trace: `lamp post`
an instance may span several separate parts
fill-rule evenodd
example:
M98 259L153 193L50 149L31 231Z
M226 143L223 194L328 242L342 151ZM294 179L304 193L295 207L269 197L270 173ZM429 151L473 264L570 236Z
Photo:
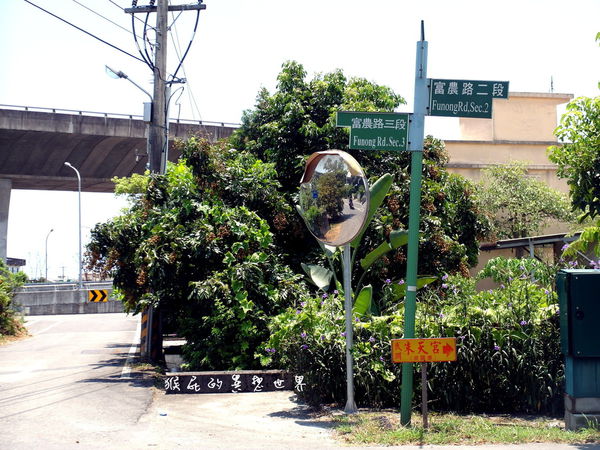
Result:
M51 229L50 230L47 235L45 241L45 277L46 283L48 280L48 241L49 235L55 230Z
M79 269L78 288L81 289L83 288L82 279L82 249L81 226L81 177L79 171L68 162L65 162L64 164L75 171L78 181L78 228L79 258Z

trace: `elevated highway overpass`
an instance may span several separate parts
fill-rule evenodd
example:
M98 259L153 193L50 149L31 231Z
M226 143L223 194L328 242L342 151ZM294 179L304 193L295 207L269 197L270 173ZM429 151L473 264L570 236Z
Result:
M140 116L4 105L0 105L0 258L6 259L8 215L11 189L58 190L70 191L77 190L73 170L63 164L67 161L80 171L82 182L82 190L89 192L112 192L114 186L110 179L115 176L123 177L145 172L147 160L146 153L148 126ZM213 141L230 136L238 124L183 120L170 120L170 130L169 161L175 161L180 155L173 150L171 140L177 138L184 139L192 135L201 135Z

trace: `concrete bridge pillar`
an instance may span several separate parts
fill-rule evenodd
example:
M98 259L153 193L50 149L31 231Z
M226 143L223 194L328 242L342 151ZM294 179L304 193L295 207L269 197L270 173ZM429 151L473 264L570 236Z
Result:
M12 185L12 181L8 179L0 179L0 258L6 262L7 256L7 241L8 223L10 199Z

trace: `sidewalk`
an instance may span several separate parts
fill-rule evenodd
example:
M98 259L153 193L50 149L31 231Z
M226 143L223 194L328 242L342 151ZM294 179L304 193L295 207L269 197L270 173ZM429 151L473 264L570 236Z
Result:
M295 395L291 392L223 394L167 395L156 389L151 407L140 419L135 431L137 446L158 448L175 448L230 449L234 448L255 449L311 449L332 448L383 449L379 446L350 447L332 438L331 433L332 424L326 416L316 417L310 414L308 408L295 402ZM434 446L430 445L409 445L384 448L409 450L522 450L572 450L577 449L600 450L600 445L576 445L537 443L536 444L463 446L455 445Z

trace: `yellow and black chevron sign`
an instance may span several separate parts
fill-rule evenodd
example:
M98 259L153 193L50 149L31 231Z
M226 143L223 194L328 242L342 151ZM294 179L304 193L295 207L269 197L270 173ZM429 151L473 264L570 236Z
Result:
M107 302L108 300L108 291L106 290L89 290L88 293L88 301L91 302Z

